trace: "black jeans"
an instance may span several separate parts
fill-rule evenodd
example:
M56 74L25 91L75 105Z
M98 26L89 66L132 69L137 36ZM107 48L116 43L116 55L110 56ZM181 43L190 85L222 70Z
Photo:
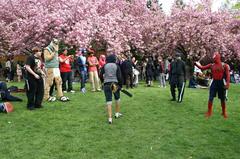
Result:
M171 76L170 86L171 94L173 99L176 99L175 90L176 87L178 90L178 102L182 102L184 93L185 85L184 77L182 76L173 76L172 78Z
M62 90L64 91L68 90L67 91L71 91L72 89L72 72L61 72L62 84ZM68 80L68 89L66 87L66 83Z
M27 80L26 79L27 85L27 89L26 94L28 99L27 106L29 108L41 107L42 102L44 94L44 83L42 78L40 76L40 79L36 79L30 78Z
M125 72L123 73L125 84L126 84L126 88L129 88L129 85L132 89L133 87L133 72Z

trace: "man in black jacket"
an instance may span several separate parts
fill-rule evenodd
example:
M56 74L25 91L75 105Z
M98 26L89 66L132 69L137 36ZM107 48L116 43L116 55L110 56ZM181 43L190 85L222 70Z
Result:
M177 86L178 90L178 98L177 102L182 102L183 98L185 85L186 79L186 75L185 62L181 60L181 56L178 52L177 54L176 52L175 59L172 63L171 61L170 67L169 78L172 98L171 101L176 101L175 89Z
M129 57L128 59L124 60L121 66L122 73L124 81L124 85L125 83L126 85L127 90L129 87L133 88L133 64Z

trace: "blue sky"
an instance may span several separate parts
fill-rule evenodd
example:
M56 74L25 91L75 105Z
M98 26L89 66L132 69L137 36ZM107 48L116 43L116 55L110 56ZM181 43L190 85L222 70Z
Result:
M160 2L161 4L162 2L163 9L165 13L169 13L170 11L170 9L172 5L175 0L159 0ZM215 11L217 11L221 6L225 1L226 3L226 0L213 0L212 10ZM189 2L197 3L201 1L202 0L184 0L185 3L191 3ZM232 3L233 3L239 0L228 0Z

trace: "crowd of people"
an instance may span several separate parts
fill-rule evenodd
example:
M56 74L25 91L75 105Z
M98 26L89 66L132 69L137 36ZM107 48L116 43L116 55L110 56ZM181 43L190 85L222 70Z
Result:
M85 93L89 90L92 92L99 92L104 91L108 110L108 122L112 124L112 92L116 101L116 118L123 116L120 112L120 91L125 84L127 90L139 86L139 80L145 81L147 87L153 86L153 81L158 81L157 83L158 87L166 88L168 80L170 86L170 90L172 98L171 101L182 102L187 78L185 62L181 58L181 54L177 53L172 57L164 58L160 56L146 56L139 61L133 56L121 54L117 56L113 53L106 57L106 55L100 55L98 59L93 48L78 48L74 54L69 54L69 50L67 47L62 49L62 51L59 55L59 42L57 39L53 39L47 47L42 49L37 47L32 48L32 54L28 57L24 66L17 64L16 71L18 82L24 77L25 83L25 87L28 100L27 105L27 109L32 110L42 107L43 100L50 102L53 102L57 100L64 102L71 100L67 96L63 95L68 92L74 93L78 91ZM216 88L210 82L211 75L215 74L213 69L211 72L204 73L201 71L208 68L212 69L212 64L205 68L198 63L196 62L193 75L189 81L189 88L196 88L197 85L210 86L209 108L207 116L211 116L212 112L212 102L217 92L222 103L224 117L227 118L226 111L226 106L224 92L220 88L221 82L215 82ZM14 80L14 66L13 59L8 59L5 66L6 81L8 82ZM76 90L73 86L74 78L77 73L80 83L80 90ZM90 82L92 88L86 89L86 83ZM57 98L53 95L54 90L56 90ZM221 74L217 79L217 81L222 78ZM175 91L176 87L178 91L177 97Z

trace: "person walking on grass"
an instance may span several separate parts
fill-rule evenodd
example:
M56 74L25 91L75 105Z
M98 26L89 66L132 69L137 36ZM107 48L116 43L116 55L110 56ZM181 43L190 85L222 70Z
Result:
M178 97L177 102L180 103L182 102L184 93L185 86L186 80L186 73L185 62L181 60L181 55L180 53L176 53L175 58L173 62L171 62L170 67L169 77L171 93L172 97L171 101L176 101L175 87L176 88L177 86L178 92Z
M108 114L108 123L111 124L112 124L112 94L114 95L116 107L115 112L115 118L118 118L122 116L122 115L120 112L120 90L122 87L122 78L121 71L120 67L116 64L116 56L112 54L112 55L107 56L106 61L106 63L102 69L100 76L101 81L104 83L104 91L106 102Z
M33 110L36 108L41 108L42 106L42 102L44 94L44 85L43 78L45 75L41 67L42 65L41 56L42 52L39 48L35 47L32 50L33 54L27 58L26 64L25 67L27 71L27 81L26 79L27 90L26 92L28 101L27 104L27 109L32 110Z

